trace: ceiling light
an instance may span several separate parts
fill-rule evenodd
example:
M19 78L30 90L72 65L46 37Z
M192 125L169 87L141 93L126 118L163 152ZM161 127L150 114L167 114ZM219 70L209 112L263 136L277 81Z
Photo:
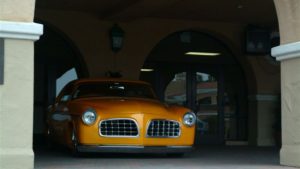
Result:
M155 70L153 69L143 68L141 69L140 70L140 71L145 72L151 72Z
M217 56L221 54L222 53L208 52L188 52L184 54L186 55L190 55L203 56Z

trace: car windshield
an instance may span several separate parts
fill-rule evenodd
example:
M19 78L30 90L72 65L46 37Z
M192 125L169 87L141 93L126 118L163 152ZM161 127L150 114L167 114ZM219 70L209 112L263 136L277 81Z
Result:
M150 86L145 84L130 83L122 82L96 82L98 83L93 83L83 84L78 87L75 92L73 96L73 99L79 98L92 97L128 97L143 98L147 98L154 99L156 98Z

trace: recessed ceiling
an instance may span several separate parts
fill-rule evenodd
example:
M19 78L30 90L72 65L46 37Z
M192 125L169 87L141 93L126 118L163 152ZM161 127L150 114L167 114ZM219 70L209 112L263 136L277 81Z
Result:
M176 19L189 20L212 21L232 22L243 23L262 23L269 24L276 23L277 21L276 13L273 0L36 0L36 4L37 10L52 10L75 11L86 12L95 15L100 19L107 20L133 20L148 17L161 18Z

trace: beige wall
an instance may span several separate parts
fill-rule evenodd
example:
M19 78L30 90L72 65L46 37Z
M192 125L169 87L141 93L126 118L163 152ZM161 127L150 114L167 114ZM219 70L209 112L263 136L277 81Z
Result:
M295 166L300 166L300 120L300 105L299 107L300 99L300 87L299 83L300 79L300 54L299 50L300 46L296 44L300 42L300 1L296 0L274 0L279 21L280 28L281 46L280 46L273 50L273 55L281 59L281 89L282 95L281 99L282 103L282 146L280 154L280 163L284 165Z
M300 110L300 93L299 95L300 87L300 82L299 84L300 78L300 59L292 59L290 60L282 61L281 65L282 69L282 113L283 111L282 118L282 137L283 135L281 154L281 163L288 165L300 166L300 131L299 133L300 125L300 120L299 122L300 116L299 114Z
M0 10L0 20L11 21L32 22L34 17L35 0L21 0L23 1L17 0L0 0L0 5L1 3Z
M275 122L276 114L279 110L280 111L279 101L275 100L266 100L262 101L258 101L257 106L258 113L257 121L257 125L259 129L257 135L257 145L262 146L266 146L275 145L276 140L274 139L275 133L273 127Z
M247 56L250 64L253 69L255 75L256 81L257 94L250 94L249 99L249 142L251 145L268 146L275 145L276 142L275 137L275 130L274 126L278 124L278 114L280 110L279 102L280 96L280 71L279 62L272 60L271 56L266 55L258 57L254 56ZM253 128L257 128L257 130L252 130Z
M150 52L160 40L172 33L182 30L191 29L209 31L221 36L219 37L227 40L230 45L236 45L238 49L241 43L239 34L243 33L242 25L221 23L186 22L185 21L169 20L150 19L139 20L130 22L119 22L119 24L125 32L124 47L120 52L116 54L117 60L117 66L116 70L121 70L126 78L135 79L139 78L139 68L143 65L144 61ZM114 22L101 21L96 17L83 13L48 11L37 11L37 18L53 25L66 34L71 38L83 54L91 76L96 77L103 76L106 71L113 69L113 58L114 54L111 50L109 42L108 32ZM230 41L237 41L235 44ZM76 16L76 20L72 19Z
M269 55L264 55L260 56L246 56L251 66L255 76L256 80L257 93L262 94L279 94L280 92L280 62L278 61L272 60L271 56Z
M33 42L29 40L18 40L6 39L4 42L5 69L4 80L4 85L0 85L0 108L0 132L0 168L6 169L29 168L33 168L33 152L32 148L33 118Z
M281 44L284 44L299 41L300 37L300 33L299 29L300 25L300 11L299 9L300 5L300 1L296 0L274 0L277 14L279 23L280 30Z
M269 81L270 75L266 72L262 71L263 67L270 65L260 58L258 63L256 57L245 56L242 49L244 44L244 32L245 24L226 23L214 22L198 22L174 20L168 20L147 18L142 20L137 20L126 22L119 22L119 24L125 32L124 46L122 50L115 55L117 58L117 66L116 70L121 70L126 78L137 79L139 76L139 70L147 56L159 41L172 33L183 30L191 29L209 33L223 41L229 46L241 64L246 72L249 83L255 83L256 79L252 79L258 74L254 74L254 70L258 68L258 73L262 80L267 78ZM110 50L108 32L114 22L102 21L95 16L77 12L48 11L42 10L44 11L37 11L36 14L37 18L55 27L60 30L73 40L75 44L80 50L83 55L89 70L91 76L95 77L99 76L103 76L106 71L113 69L113 63L114 53ZM268 93L273 92L278 86L273 87L273 85L265 85L267 83L261 83L258 85L268 86L261 89ZM271 71L275 71L275 77L271 76L272 82L274 78L280 79L278 77L279 71L278 66L271 66ZM252 87L255 85L250 85L250 87L254 95L256 93L256 89ZM266 91L271 87L271 91Z
M22 31L22 26L29 28L27 24L33 21L34 8L35 0L24 0L20 1L14 0L0 0L0 38L5 43L1 43L0 52L4 54L4 84L0 84L0 169L32 169L34 164L34 157L32 148L33 108L33 60L34 55L33 51L34 45L32 40L36 37L30 35L35 31L27 29ZM8 24L15 30L3 30ZM2 21L9 21L9 23L3 23Z

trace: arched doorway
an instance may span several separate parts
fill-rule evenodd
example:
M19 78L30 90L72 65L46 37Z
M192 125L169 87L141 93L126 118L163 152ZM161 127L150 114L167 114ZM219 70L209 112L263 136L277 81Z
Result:
M190 108L197 114L198 122L196 144L222 144L234 141L247 141L248 137L247 128L248 130L247 89L244 74L240 65L233 54L223 42L208 34L195 31L184 31L174 33L160 41L151 52L145 62L140 75L140 79L150 82L155 88L158 95L161 100L171 104L180 104Z
M44 26L44 35L36 42L35 46L34 69L34 137L34 145L44 144L44 138L46 130L46 124L45 120L48 106L54 103L54 101L59 89L60 91L64 84L71 80L75 78L80 78L88 76L88 72L85 64L81 55L79 51L70 39L65 35L54 27L46 23L41 22ZM64 79L61 83L61 77Z

